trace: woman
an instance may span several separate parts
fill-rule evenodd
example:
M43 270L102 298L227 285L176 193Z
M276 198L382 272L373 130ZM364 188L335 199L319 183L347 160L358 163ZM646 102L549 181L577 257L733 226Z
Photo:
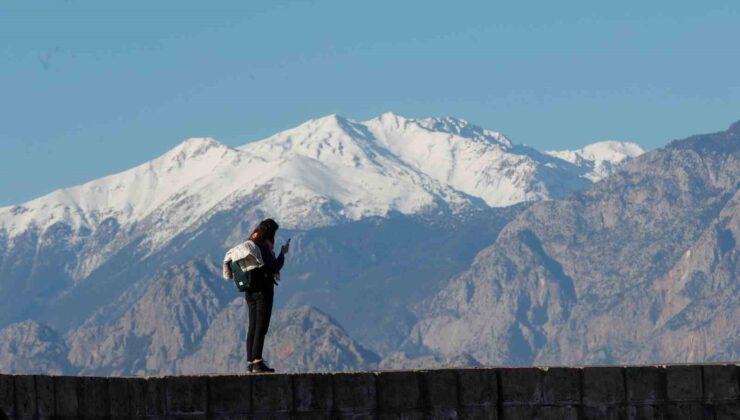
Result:
M253 241L260 249L264 265L251 271L251 280L249 289L245 292L245 296L249 310L249 325L246 343L249 372L275 372L262 359L265 336L269 327L274 295L274 287L277 283L280 271L284 263L285 256L289 251L289 242L282 246L279 256L275 258L274 249L275 234L279 226L273 219L264 219L250 235L249 240Z

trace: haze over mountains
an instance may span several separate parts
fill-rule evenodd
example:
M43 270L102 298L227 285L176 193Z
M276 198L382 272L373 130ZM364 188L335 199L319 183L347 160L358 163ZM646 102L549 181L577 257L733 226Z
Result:
M609 141L574 151L542 152L512 143L502 135L453 118L409 119L389 113L363 123L331 115L235 149L211 139L189 139L162 156L130 170L0 210L0 325L8 342L27 343L41 357L68 352L48 368L69 372L112 374L234 371L243 364L244 304L230 284L220 279L218 267L224 250L243 238L260 218L273 216L281 223L280 238L295 237L277 294L278 320L270 333L269 356L282 370L318 370L472 363L559 363L711 360L735 355L737 331L737 225L738 125L723 133L679 142L646 154L638 145ZM3 358L0 369L18 369L25 364ZM631 322L612 327L629 312ZM691 335L695 347L680 346Z

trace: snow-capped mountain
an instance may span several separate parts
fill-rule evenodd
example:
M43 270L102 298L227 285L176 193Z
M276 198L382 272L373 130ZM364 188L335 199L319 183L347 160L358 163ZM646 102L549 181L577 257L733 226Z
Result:
M394 214L421 216L447 222L451 216L529 201L562 197L591 184L584 177L588 154L577 164L513 143L501 134L454 118L411 119L388 113L366 121L354 121L335 115L312 120L268 138L232 148L211 138L190 138L157 158L133 168L74 187L61 189L21 205L0 208L0 304L9 309L0 315L0 327L44 310L43 320L57 327L54 311L75 312L65 323L81 322L98 305L111 302L133 280L147 278L159 268L208 252L215 252L239 239L255 220L268 216L278 219L283 228L301 231Z
M499 133L479 128L461 119L448 118L409 119L387 112L376 119L360 122L333 115L313 120L263 140L231 148L211 138L190 138L156 159L124 172L98 179L79 186L61 189L21 205L0 208L0 232L12 238L33 227L42 231L60 221L77 231L96 228L106 219L114 218L122 227L159 215L148 228L150 245L157 247L215 209L227 207L251 194L260 194L259 205L264 212L280 218L285 226L306 228L385 214L392 211L410 214L441 207L452 209L481 204L477 198L496 208L526 201L560 197L585 186L580 168L591 165L593 172L587 179L597 179L608 174L616 163L642 152L638 145L613 142L601 143L573 152L550 152L551 156L524 146L518 146Z
M278 217L283 226L277 239L295 238L275 301L278 316L267 357L282 370L336 370L373 366L381 356L380 368L489 364L645 363L736 359L738 266L738 122L724 132L691 137L619 165L642 152L636 145L608 142L550 155L512 143L499 134L450 118L414 120L389 114L361 123L332 115L235 149L209 139L191 139L149 164L2 211L13 211L0 235L0 334L11 342L0 363L13 371L88 373L231 372L243 366L244 302L230 283L219 279L222 251L247 234L257 220L267 214ZM485 182L481 172L524 180L521 198L543 185L541 198L557 197L568 189L548 189L545 169L570 174L571 186L597 179L618 166L618 173L562 200L497 207L466 176ZM470 150L518 163L500 174ZM285 204L294 188L306 195ZM429 204L413 207L420 197L431 197ZM380 189L395 179L399 190ZM399 196L401 192L417 192L419 196ZM353 207L352 198L366 199Z
M449 282L445 290L415 307L422 318L409 333L401 355L395 355L383 365L413 366L413 356L442 359L467 353L484 365L568 365L732 361L740 356L740 236L740 121L726 130L675 141L628 163L615 175L563 200L534 203L503 228L494 243L479 252L470 268Z
M583 148L575 150L547 151L545 153L569 162L586 170L583 177L593 182L596 182L612 174L619 165L624 161L638 156L646 152L644 149L636 143L612 141L603 141L591 144Z
M391 113L387 113L375 119L365 122L368 130L382 147L389 150L405 163L424 172L437 180L458 190L482 199L491 207L501 207L527 201L561 197L587 185L574 175L573 167L558 159L554 159L531 148L514 144L500 133L480 128L460 119L448 117L443 118L409 119Z

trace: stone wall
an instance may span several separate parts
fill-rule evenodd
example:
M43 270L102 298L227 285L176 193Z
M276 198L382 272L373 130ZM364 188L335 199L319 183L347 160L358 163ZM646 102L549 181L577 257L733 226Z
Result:
M284 374L217 376L193 376L112 378L16 375L0 375L0 411L11 419L84 418L210 418L215 419L238 418L342 418L530 419L740 419L740 371L737 364L562 368L489 368L320 374Z

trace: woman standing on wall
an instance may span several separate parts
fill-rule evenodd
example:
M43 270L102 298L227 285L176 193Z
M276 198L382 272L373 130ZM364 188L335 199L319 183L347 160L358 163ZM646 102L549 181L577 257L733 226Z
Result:
M252 280L249 287L245 293L249 311L249 323L246 343L248 366L248 371L256 373L265 372L275 372L263 360L262 355L266 333L269 327L274 297L274 287L279 279L280 271L284 264L285 256L289 251L290 240L281 247L280 254L275 258L274 250L275 234L279 227L273 219L264 219L250 235L249 240L253 241L259 248L264 265L251 271Z

